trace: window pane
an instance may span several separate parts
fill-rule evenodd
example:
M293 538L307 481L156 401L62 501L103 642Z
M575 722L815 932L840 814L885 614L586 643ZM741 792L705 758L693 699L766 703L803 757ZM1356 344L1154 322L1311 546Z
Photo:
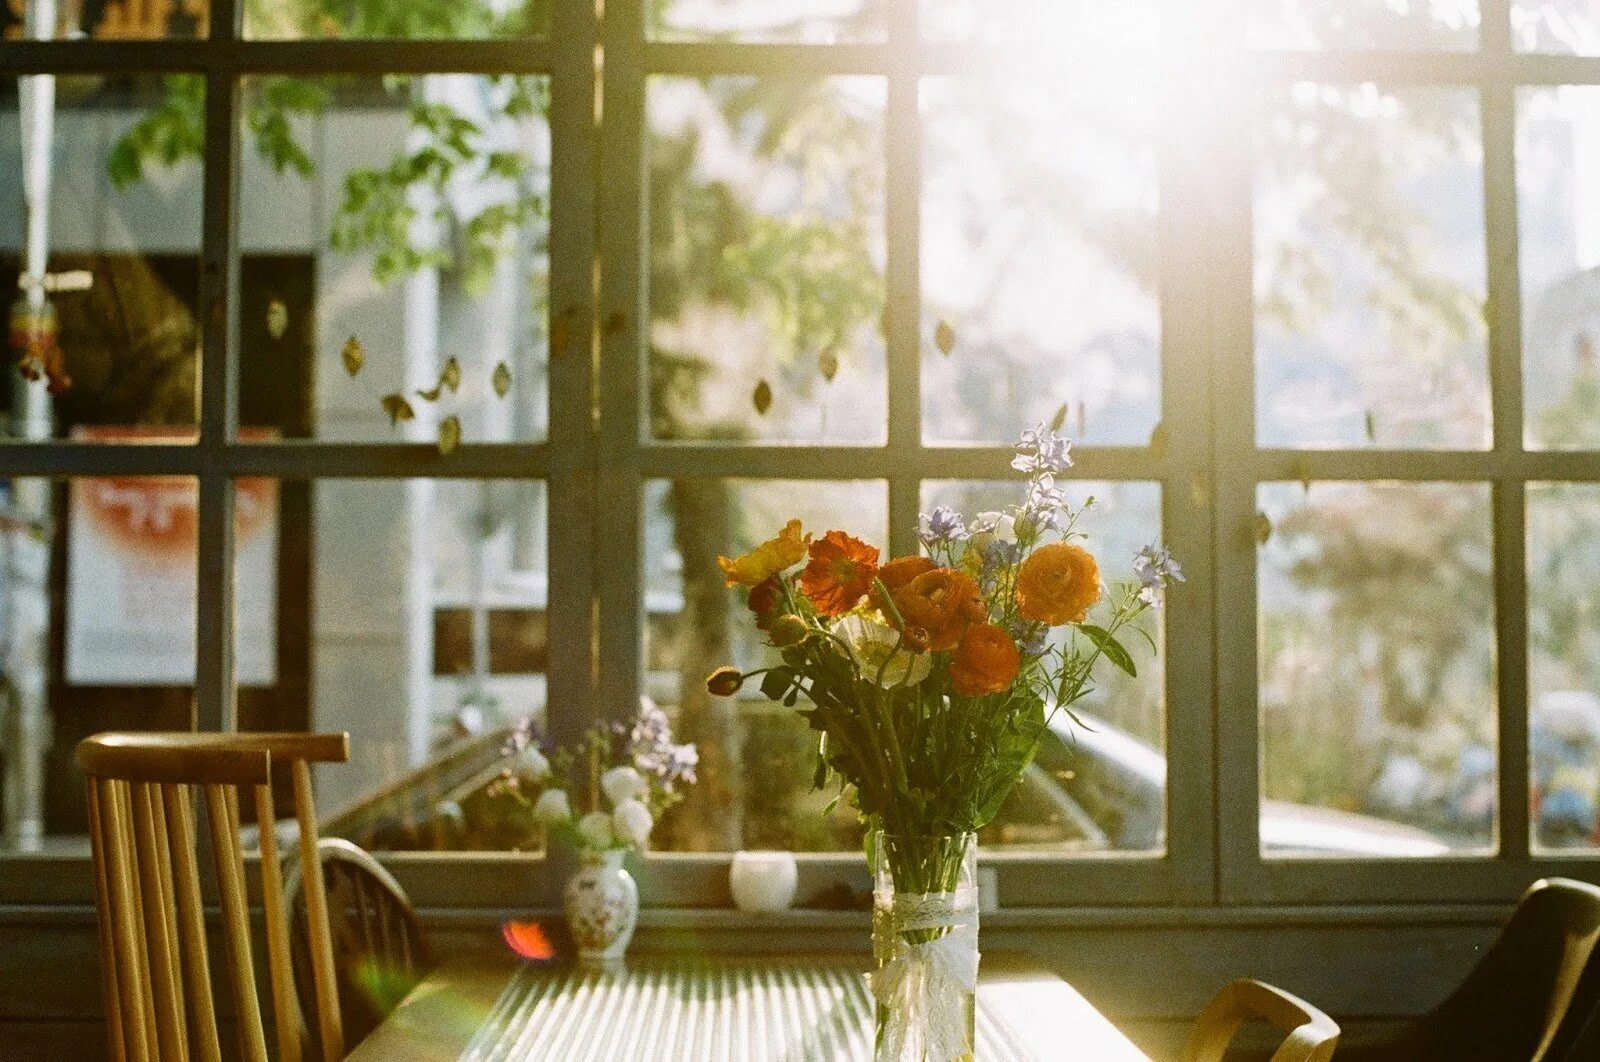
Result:
M17 438L128 441L135 429L154 428L147 441L190 442L196 413L203 81L197 76L115 79L81 77L0 79L0 291L10 316L8 353L39 379L28 382L10 365L0 395L0 433ZM23 126L42 131L23 139ZM19 294L19 273L28 283Z
M651 426L656 439L879 443L886 434L883 310L883 80L851 77L811 81L720 77L711 79L655 78L649 85L650 355Z
M1595 588L1600 585L1600 487L1593 484L1530 484L1527 499L1529 693L1533 837L1534 846L1545 849L1591 848L1600 843L1595 803L1600 797L1600 607Z
M549 144L546 79L455 75L359 79L252 78L243 85L246 111L240 204L242 263L240 413L243 424L271 426L286 436L341 441L433 441L448 418L456 417L463 442L542 440L546 434Z
M1271 529L1258 565L1259 681L1262 745L1262 841L1264 854L1363 857L1415 857L1491 848L1495 842L1496 741L1490 492L1484 484L1350 483L1260 485L1257 501Z
M1169 0L1124 0L1112 4L1075 0L918 0L921 35L936 41L1005 46L1008 60L1074 66L1083 61L1106 63L1113 53L1124 64L1132 54L1155 52L1176 20L1184 20L1186 5Z
M1600 5L1591 0L1513 0L1511 14L1515 43L1518 50L1592 55L1600 55Z
M378 850L535 848L540 834L514 798L495 790L510 727L527 718L543 725L547 650L546 492L538 481L370 480L262 481L241 483L241 516L252 491L271 500L277 510L252 539L241 536L236 572L239 709L242 728L350 732L352 762L317 769L319 812L331 819L324 831Z
M1164 664L1136 635L1126 639L1140 675L1135 679L1110 666L1096 671L1094 692L1073 707L1088 726L1076 726L1066 714L1057 712L1029 770L993 822L979 837L984 850L1084 854L1112 851L1158 852L1164 848L1166 786ZM1132 558L1140 548L1161 540L1161 487L1155 483L1073 482L1063 484L1074 506L1093 496L1094 503L1080 528L1090 534L1085 544L1096 556L1107 584L1132 578ZM938 481L923 484L922 510L945 504L967 516L1018 505L1021 483ZM1153 613L1143 625L1159 647L1164 642L1161 613Z
M310 0L253 0L243 5L244 35L253 39L300 39L311 38L472 39L543 36L549 32L552 0L377 0L373 2L327 4Z
M1050 420L1064 405L1074 439L1088 443L1143 444L1160 418L1160 316L1157 298L1157 173L1152 144L1160 122L1159 91L1035 77L1006 83L939 78L922 83L925 164L921 254L924 435L931 441L1013 441L1020 426Z
M1482 448L1489 442L1490 424L1486 351L1484 211L1479 123L1475 92L1427 88L1390 92L1371 85L1345 87L1301 83L1268 104L1258 128L1255 209L1257 436L1262 445L1298 447Z
M800 851L859 851L862 833L853 812L841 805L825 817L831 793L812 791L817 738L795 711L764 699L753 689L734 699L710 698L703 685L708 671L723 661L745 668L759 667L769 651L745 609L741 591L726 588L715 557L738 555L776 534L789 519L800 519L810 533L840 528L884 550L887 544L887 490L883 481L838 482L692 479L648 482L644 496L646 517L644 670L646 692L673 717L677 740L699 743L699 783L687 791L688 799L663 818L651 842L659 850L790 849Z
M136 0L81 0L51 6L56 12L56 22L49 35L54 39L135 40L204 38L210 33L208 0L170 0L147 3ZM0 39L14 39L25 34L25 14L35 4L13 2L0 5Z
M1593 273L1600 260L1600 200L1594 191L1600 179L1600 88L1567 86L1553 89L1526 89L1519 93L1517 160L1524 360L1525 438L1530 447L1559 449L1600 448L1600 300Z
M651 0L649 6L649 32L652 38L674 40L716 39L743 42L797 42L820 44L882 40L884 35L884 12L886 0Z
M12 479L0 481L0 663L5 675L5 697L0 706L0 850L48 851L62 835L81 839L68 849L87 853L85 783L73 756L81 738L106 730L187 730L191 725L195 668L196 530L197 487L190 477L127 477L70 480Z
M1279 49L1308 49L1331 48L1402 50L1468 49L1477 47L1480 16L1478 0L1272 0L1252 0L1248 37L1251 46Z

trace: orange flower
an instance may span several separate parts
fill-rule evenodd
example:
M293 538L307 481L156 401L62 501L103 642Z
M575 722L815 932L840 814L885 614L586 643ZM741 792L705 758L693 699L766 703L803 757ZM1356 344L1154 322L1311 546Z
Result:
M883 584L891 596L917 576L936 569L937 565L929 558L917 554L894 559L883 565L877 572L877 580ZM872 604L888 617L889 610L885 608L876 584L869 589L869 598Z
M952 658L950 673L952 688L956 694L974 697L999 692L1007 688L1017 676L1020 665L1020 652L1014 641L1004 629L991 623L972 627L961 640Z
M810 546L810 561L799 577L799 586L823 616L836 616L854 607L866 593L877 570L878 549L841 531L833 530Z
M747 606L751 612L755 614L757 629L768 631L780 604L780 588L777 576L772 576L751 588L747 596Z
M736 559L719 556L718 563L725 575L728 587L741 585L754 587L797 563L804 558L811 540L809 536L802 536L800 520L791 520L777 536Z
M936 568L918 575L892 594L893 600L906 624L926 631L929 650L944 651L955 648L971 625L986 620L987 610L977 583L966 573L947 568Z
M1025 618L1053 626L1081 622L1089 609L1101 596L1100 577L1096 561L1086 550L1074 544L1055 543L1038 548L1025 560L1017 577L1016 590L1019 613Z

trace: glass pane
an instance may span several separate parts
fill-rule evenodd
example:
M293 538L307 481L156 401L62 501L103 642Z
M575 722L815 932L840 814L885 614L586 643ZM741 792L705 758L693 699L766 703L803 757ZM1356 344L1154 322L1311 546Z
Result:
M139 0L79 0L49 5L56 13L55 24L48 32L34 35L65 40L134 40L203 38L209 34L209 0L161 0L154 2ZM25 15L31 9L45 7L37 3L11 2L0 5L0 38L13 39L26 34Z
M742 592L726 588L715 557L739 555L772 536L792 518L814 533L840 528L884 550L887 545L887 489L882 481L838 482L692 479L649 482L645 488L645 690L673 719L677 739L699 744L699 779L684 802L662 819L651 845L660 850L725 851L744 849L787 849L801 851L860 851L862 833L854 813L841 805L830 814L822 814L833 795L812 790L817 738L801 717L750 689L736 699L710 698L703 683L712 666L726 661L746 669L760 666L768 650L745 609Z
M1052 852L1082 854L1111 851L1158 852L1164 848L1166 786L1164 664L1136 635L1126 639L1140 673L1136 679L1108 666L1097 671L1095 691L1073 708L1088 726L1076 727L1064 713L1056 714L1031 766L992 824L979 837L984 851ZM1076 507L1091 497L1095 500L1081 527L1108 583L1133 578L1132 559L1137 550L1161 540L1161 487L1156 483L1066 482L1063 489ZM944 504L967 516L1018 505L1021 485L1016 482L934 481L923 484L922 512ZM1143 626L1159 647L1164 641L1160 613L1153 613Z
M481 39L547 35L550 27L552 0L359 0L353 3L327 3L320 0L248 0L243 4L244 36L257 39L378 38L403 39Z
M1513 0L1511 14L1515 44L1519 50L1578 54L1591 56L1600 54L1600 5L1593 0Z
M540 441L547 431L548 207L549 174L548 79L430 75L361 79L252 78L246 81L240 231L242 262L240 417L243 424L270 426L286 436L338 441L434 441L458 425L462 442Z
M1258 564L1258 637L1262 756L1261 830L1263 854L1359 857L1422 857L1495 845L1496 719L1490 494L1487 484L1277 483L1259 486L1258 503L1271 531Z
M1600 486L1592 484L1530 484L1527 499L1528 645L1533 844L1542 849L1592 848L1600 844L1596 804L1600 797L1600 604L1595 587L1600 587Z
M1247 38L1251 46L1274 49L1309 49L1330 48L1400 50L1473 49L1477 46L1480 17L1478 0L1249 0L1251 13Z
M649 7L649 34L653 39L682 40L710 39L743 42L795 42L823 44L880 40L884 37L886 0L650 0Z
M352 762L317 769L317 797L326 835L342 836L375 850L537 848L542 840L525 808L495 786L499 768L512 765L505 745L513 727L524 721L543 726L547 645L546 490L541 481L286 480L243 482L240 504L253 492L274 507L253 539L241 539L236 570L239 710L242 729L349 731Z
M1080 443L1145 444L1160 417L1160 315L1157 296L1157 173L1152 145L1160 123L1160 92L1128 83L1084 85L1075 69L1069 77L977 82L944 78L924 80L921 91L925 161L921 255L924 436L930 441L1012 442L1022 426L1049 420L1065 406L1069 431Z
M1188 5L1171 0L1121 0L1117 3L1098 3L1087 0L918 0L921 35L934 41L1006 46L1008 60L1039 61L1074 66L1081 62L1125 63L1131 54L1150 53L1158 49L1178 21L1186 20Z
M1255 219L1257 438L1266 447L1483 448L1490 442L1490 418L1484 312L1486 275L1481 151L1476 94L1468 90L1424 88L1389 91L1370 85L1345 87L1301 83L1269 103L1258 126Z
M1524 361L1525 439L1530 448L1593 449L1600 446L1600 290L1595 283L1595 267L1600 264L1600 199L1595 195L1600 169L1600 87L1561 86L1519 92L1517 159Z
M4 671L5 695L0 707L0 851L87 851L86 784L73 759L81 738L106 730L185 730L191 726L195 669L197 484L188 477L127 477L60 480L0 479L0 667Z
M15 438L190 442L196 415L203 80L193 76L106 79L85 77L0 79L0 288L9 317L8 365L0 392L0 434Z
M848 77L811 81L721 77L709 79L655 78L649 85L650 347L651 431L656 438L687 440L880 443L886 434L883 310L884 159L882 78Z

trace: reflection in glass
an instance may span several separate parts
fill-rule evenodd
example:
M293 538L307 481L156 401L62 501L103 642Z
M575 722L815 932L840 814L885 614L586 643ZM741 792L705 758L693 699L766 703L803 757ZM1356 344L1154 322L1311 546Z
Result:
M1591 0L1512 0L1511 15L1515 46L1522 51L1565 53L1589 56L1600 55L1600 5Z
M743 42L792 42L820 44L881 40L884 34L884 11L887 0L651 0L648 6L650 15L650 35L658 40L713 39Z
M1371 85L1348 87L1301 83L1269 102L1258 125L1255 206L1257 438L1265 446L1316 447L1482 448L1489 442L1483 180L1477 107L1473 91L1425 88L1390 92Z
M1495 839L1496 743L1490 491L1482 484L1354 483L1262 484L1257 499L1270 535L1259 553L1258 632L1264 850L1412 857L1491 848ZM1297 830L1302 842L1284 844L1283 834Z
M543 838L512 798L493 787L508 762L503 748L510 726L529 717L542 725L546 700L547 639L546 494L542 481L286 480L278 483L277 560L240 548L236 573L236 658L271 660L271 672L252 684L240 670L240 728L350 732L352 762L317 771L319 809L330 819L324 831L375 849L537 849ZM251 618L263 611L275 617L269 627Z
M87 852L85 788L73 756L78 740L103 730L185 730L191 726L195 669L197 483L189 477L123 477L60 480L0 479L0 666L5 678L0 705L0 850ZM241 538L251 537L260 507L240 505Z
M1478 0L1260 0L1249 0L1251 16L1247 38L1251 46L1280 49L1306 49L1467 50L1477 46L1480 15Z
M854 812L841 805L824 816L831 794L812 790L817 738L795 711L767 700L751 688L732 700L708 697L703 683L710 668L725 661L746 669L762 666L769 651L745 612L743 591L727 588L715 557L741 554L776 534L789 519L800 519L810 534L841 528L883 550L887 545L887 489L882 481L838 482L696 479L649 482L645 489L645 691L672 716L677 740L697 742L700 750L699 781L659 825L651 845L663 850L728 851L743 849L790 849L800 851L859 851L862 833Z
M247 0L243 5L244 36L257 39L377 38L422 40L473 39L542 36L549 32L552 0L340 0Z
M240 405L244 421L274 424L287 436L340 441L433 441L449 417L457 418L464 442L539 441L546 436L549 143L546 78L430 75L363 79L254 78L246 81L240 236L246 267L257 261L256 282L242 285Z
M1589 848L1600 844L1600 820L1595 813L1600 796L1600 592L1600 485L1570 484L1530 484L1527 499L1528 657L1533 841L1538 848Z
M1525 436L1530 447L1557 449L1600 449L1600 241L1600 150L1600 87L1567 86L1519 92L1517 157L1519 241L1522 294Z
M0 309L8 313L5 382L0 388L0 433L14 438L41 439L70 437L84 428L193 428L195 417L199 325L197 315L200 234L203 83L199 77L109 79L96 77L0 79L0 293ZM178 431L170 441L184 442L193 432Z
M925 165L922 212L923 388L925 435L930 441L1011 442L1022 427L1049 420L1064 406L1066 430L1079 442L1138 445L1147 441L1160 416L1160 315L1157 300L1157 178L1152 146L1159 122L1159 92L1085 85L1074 76L1060 84L1041 77L998 83L928 78L921 87ZM953 330L953 342L939 342L941 322Z
M886 433L883 310L883 79L847 77L814 81L720 77L711 79L655 78L649 83L650 307L649 349L651 430L656 439L877 443Z
M1166 786L1164 664L1137 636L1127 639L1138 666L1137 679L1108 666L1097 674L1095 691L1073 708L1088 726L1077 726L1062 712L1055 716L1032 765L980 840L984 851L1043 851L1085 853L1116 851L1158 852L1164 847ZM1131 559L1140 548L1161 540L1161 488L1153 483L1070 481L1062 485L1075 507L1093 496L1092 513L1086 524L1092 536L1083 544L1095 554L1107 579L1131 577ZM1019 502L1018 482L935 481L923 484L922 511L945 504L965 514L1002 510ZM1164 642L1161 613L1152 613L1142 625L1160 647Z
M156 2L133 0L71 0L48 6L55 14L55 23L34 34L45 39L115 41L205 38L210 32L208 0L163 0ZM13 1L0 6L0 38L15 39L27 32L26 17L30 9L45 10L43 3Z

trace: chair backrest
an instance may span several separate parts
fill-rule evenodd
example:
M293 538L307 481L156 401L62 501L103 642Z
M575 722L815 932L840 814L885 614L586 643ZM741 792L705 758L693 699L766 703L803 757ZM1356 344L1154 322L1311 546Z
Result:
M341 1012L347 1041L356 1044L375 1028L424 977L432 965L422 926L399 883L368 853L347 839L329 838L318 843L319 874L325 889ZM289 920L296 946L308 939L298 929L309 920L306 890L301 889L303 864L296 863L288 872L287 887ZM313 971L305 948L296 947L293 966L304 997Z
M1600 935L1600 887L1564 878L1541 879L1527 890L1495 942L1453 994L1420 1021L1416 1049L1429 1057L1469 1060L1528 1059L1533 1062L1560 1058L1587 1016L1584 1001L1600 994L1595 976L1583 977Z
M1225 986L1211 1000L1196 1023L1184 1056L1185 1062L1222 1062L1234 1037L1247 1021L1266 1021L1288 1035L1271 1057L1272 1062L1325 1062L1333 1058L1340 1036L1339 1026L1323 1012L1295 996L1260 981L1242 979Z
M191 1053L208 1062L221 1059L197 855L194 796L203 792L215 866L226 948L226 964L243 1058L265 1062L267 1049L256 985L240 829L240 789L250 788L260 834L262 891L274 1023L280 1059L300 1060L302 1032L295 998L271 785L271 769L275 756L293 767L296 811L302 843L315 852L316 822L308 762L348 759L346 735L137 733L95 735L79 743L76 757L87 778L91 842L95 870L110 1054L114 1059L187 1061ZM316 993L332 1007L335 1034L339 1020L324 906L321 933L313 932L313 955L320 937L324 954ZM342 1056L342 1039L335 1035L328 1043Z

